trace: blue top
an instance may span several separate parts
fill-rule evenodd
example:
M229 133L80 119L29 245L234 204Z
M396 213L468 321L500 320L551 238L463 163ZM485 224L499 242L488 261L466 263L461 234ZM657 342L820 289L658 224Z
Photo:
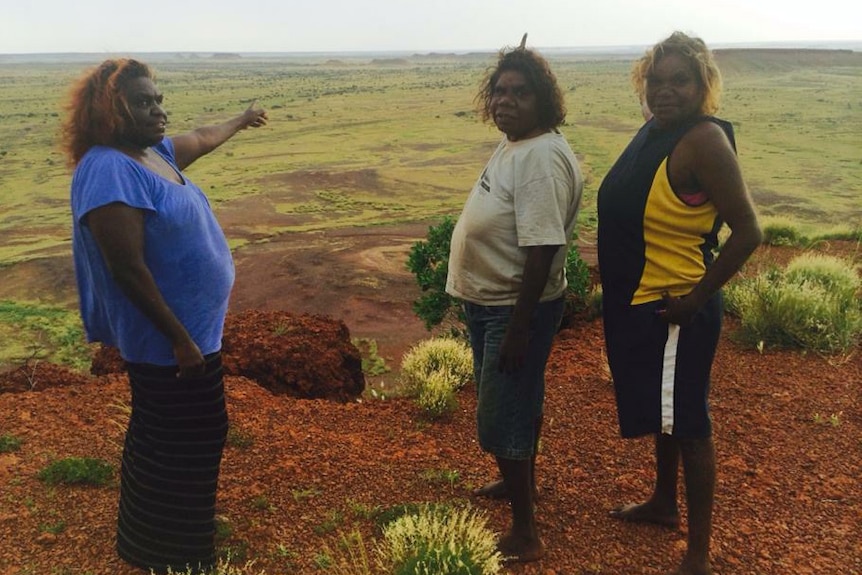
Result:
M199 188L183 177L183 185L167 180L121 152L107 147L95 146L86 153L74 172L71 188L71 204L73 216L73 254L81 315L88 340L117 347L125 361L166 366L177 364L170 342L123 293L111 276L89 228L83 222L84 216L98 207L117 202L145 211L144 259L166 303L184 326L203 354L220 351L223 326L235 273L229 246L204 194ZM173 142L167 138L153 148L181 175L175 162Z

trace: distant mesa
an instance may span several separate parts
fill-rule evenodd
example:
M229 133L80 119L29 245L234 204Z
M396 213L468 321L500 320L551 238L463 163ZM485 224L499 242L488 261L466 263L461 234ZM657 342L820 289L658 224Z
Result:
M242 58L239 53L218 52L212 54L211 58L221 60L237 60Z
M375 65L384 66L403 66L411 64L407 59L403 58L374 58L371 63Z

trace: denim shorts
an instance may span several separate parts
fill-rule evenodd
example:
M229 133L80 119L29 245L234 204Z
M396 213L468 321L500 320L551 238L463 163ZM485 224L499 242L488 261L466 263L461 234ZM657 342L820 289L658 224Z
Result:
M499 370L499 352L514 306L486 306L465 302L464 309L473 353L474 371L478 394L477 421L479 443L483 450L503 459L522 460L533 458L536 444L536 424L543 411L545 366L564 311L564 300L560 299L538 303L531 318L529 345L524 365L515 373L506 373Z

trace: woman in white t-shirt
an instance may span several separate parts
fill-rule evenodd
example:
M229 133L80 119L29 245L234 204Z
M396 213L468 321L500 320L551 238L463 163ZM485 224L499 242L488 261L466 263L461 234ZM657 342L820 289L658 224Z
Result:
M491 70L477 98L483 120L492 120L504 137L477 180L453 231L446 289L449 294L462 300L472 347L478 395L477 419L479 442L483 450L493 455L503 478L475 491L474 495L509 498L512 508L512 528L498 542L499 551L512 561L533 561L542 558L545 549L538 534L534 513L536 449L542 425L545 365L564 310L563 296L566 288L565 259L573 235L583 184L576 157L558 129L566 115L561 92L546 60L535 51L526 49L523 44L518 49L501 51L496 67Z

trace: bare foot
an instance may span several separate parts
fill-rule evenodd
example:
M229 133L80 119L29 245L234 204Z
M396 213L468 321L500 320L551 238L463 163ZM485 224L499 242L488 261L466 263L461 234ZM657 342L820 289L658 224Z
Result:
M473 496L482 497L486 497L492 499L508 499L508 492L503 480L498 480L489 483L480 488L475 489L471 492ZM533 493L533 500L538 502L538 490L536 489Z
M478 488L472 491L472 495L480 497L485 497L493 499L501 499L508 498L508 493L505 484L502 480L498 480L489 483L480 488Z
M515 535L511 533L502 537L497 544L497 550L502 554L505 562L532 562L541 559L545 553L545 549L541 540L537 538L532 538Z
M680 520L678 512L670 512L663 510L657 509L655 505L650 502L639 504L628 504L614 509L610 512L610 516L623 521L639 523L650 523L669 528L675 529L679 527Z
M671 572L667 573L667 575L712 575L713 572L710 565L706 564L708 565L697 568L683 565L677 569Z

